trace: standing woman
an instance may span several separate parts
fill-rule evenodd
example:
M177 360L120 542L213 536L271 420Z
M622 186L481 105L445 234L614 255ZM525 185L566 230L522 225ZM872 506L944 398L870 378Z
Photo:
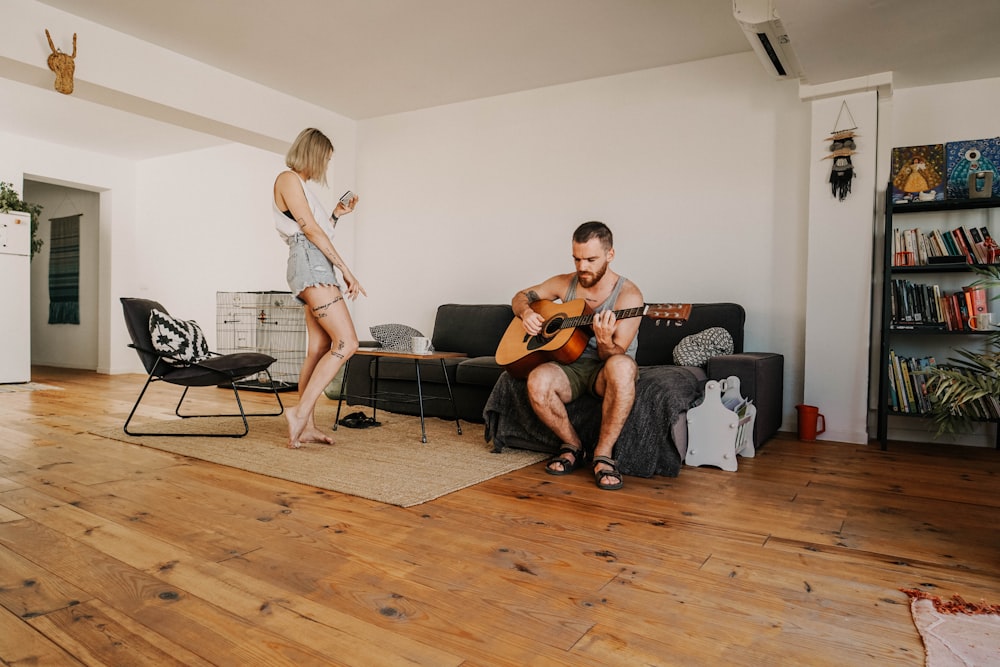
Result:
M338 219L354 210L358 198L355 194L346 205L339 201L332 215L328 214L318 199L306 186L306 181L313 180L325 185L327 168L334 151L331 141L319 129L307 128L300 133L287 153L286 164L290 169L279 174L275 182L273 194L275 224L279 234L289 247L287 278L291 292L304 304L309 347L299 377L299 404L285 411L289 432L288 448L297 448L308 441L332 445L332 439L316 427L314 413L317 400L345 362L358 349L358 338L344 298L354 299L367 294L334 247L332 240ZM346 286L346 292L338 282L335 269L340 271Z

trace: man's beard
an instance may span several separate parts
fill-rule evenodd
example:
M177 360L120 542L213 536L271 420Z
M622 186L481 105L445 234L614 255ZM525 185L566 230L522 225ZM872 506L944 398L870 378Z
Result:
M587 288L591 287L601 280L606 273L609 264L605 263L600 269L593 273L584 273L578 272L577 276L579 284L584 287Z

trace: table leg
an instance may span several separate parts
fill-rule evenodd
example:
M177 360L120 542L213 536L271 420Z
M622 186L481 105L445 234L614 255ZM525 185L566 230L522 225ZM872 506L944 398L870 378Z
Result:
M337 410L333 427L334 431L338 430L342 404L346 387L350 364L350 357L345 361L338 403Z
M457 434L462 435L462 430L457 410L457 406L454 398L444 359L440 360L442 372L444 376L449 396L451 402L456 423Z
M374 358L374 375L371 387L370 400L373 412L372 415L372 422L376 421L377 409L378 384L379 372L379 361L380 357L376 356Z
M420 364L418 359L414 359L416 377L418 392L418 400L420 415L422 443L426 443L427 441L425 426L423 403L422 389L420 369Z

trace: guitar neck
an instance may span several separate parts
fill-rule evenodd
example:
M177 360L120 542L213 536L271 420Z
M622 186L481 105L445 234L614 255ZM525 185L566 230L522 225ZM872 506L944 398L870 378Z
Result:
M592 324L595 313L591 313L565 319L559 329L564 329L585 326ZM638 307L627 309L613 311L615 315L616 319L625 319L643 316L647 312L649 305L645 304Z

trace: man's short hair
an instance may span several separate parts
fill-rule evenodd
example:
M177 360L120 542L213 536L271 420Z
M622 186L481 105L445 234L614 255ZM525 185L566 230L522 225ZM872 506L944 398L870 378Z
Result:
M597 238L605 250L610 250L613 246L613 236L611 230L603 222L595 221L590 221L582 224L576 229L573 235L573 242L582 244L586 243L592 239Z

